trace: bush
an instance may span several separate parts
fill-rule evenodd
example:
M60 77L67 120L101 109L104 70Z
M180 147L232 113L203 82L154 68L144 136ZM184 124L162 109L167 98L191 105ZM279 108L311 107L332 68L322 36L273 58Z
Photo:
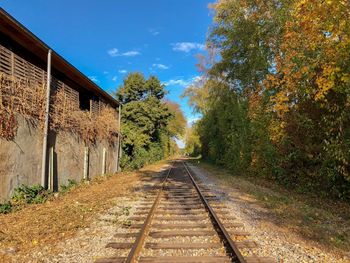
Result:
M12 202L7 201L9 202L3 203L5 204L0 204L0 214L6 214L10 213L13 209L13 207L11 203Z
M47 190L43 187L40 185L36 184L36 185L29 186L23 185L17 188L15 188L14 193L11 199L12 199L13 203L22 204L22 203L31 204L36 204L43 203L49 198L52 193L51 191Z
M20 187L14 189L14 192L12 196L10 201L0 204L0 214L7 214L11 212L16 208L17 209L21 208L21 205L28 204L40 204L46 202L53 193L52 191L46 189L38 184L29 186L25 185L21 185ZM60 185L60 190L63 194L67 192L78 185L77 181L72 179L68 179L68 185Z
M68 179L68 184L66 185L61 185L60 188L60 192L64 193L68 192L73 188L75 188L78 184L78 182L76 180L72 179Z
M164 152L163 147L159 144L161 143L150 143L147 149L143 147L136 147L133 151L133 155L131 156L129 155L124 151L122 155L121 162L121 167L124 169L128 170L132 170L139 169L148 164L156 162L162 160L164 157Z

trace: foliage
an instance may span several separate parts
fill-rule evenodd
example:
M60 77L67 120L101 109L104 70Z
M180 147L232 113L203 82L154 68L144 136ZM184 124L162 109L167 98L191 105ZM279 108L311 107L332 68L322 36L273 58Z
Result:
M10 201L6 202L2 204L0 204L0 214L6 214L10 213L13 209L13 207Z
M146 80L142 74L137 72L129 74L124 80L124 84L118 89L116 95L119 101L123 103L122 114L123 146L123 153L121 162L121 166L128 169L137 169L148 163L155 162L171 155L175 152L177 147L172 138L180 136L183 132L184 118L177 104L170 102L164 102L163 99L165 95L164 85L161 84L157 77L151 76Z
M190 98L189 103L189 105L193 108L195 112L200 113L205 113L206 109L207 109L207 105L209 98L210 78L203 86L202 84L204 83L200 82L196 82L192 83L189 87L188 86L184 92L183 97L188 97Z
M60 192L64 193L68 192L72 189L76 187L78 184L78 182L76 180L72 179L68 179L68 184L66 185L62 184L60 187Z
M6 214L19 209L26 204L39 204L44 203L52 196L53 192L49 190L45 189L45 188L38 184L32 185L24 185L24 184L19 187L15 188L10 201L0 204L0 213ZM68 185L60 185L60 192L64 194L68 192L79 184L75 179L68 179Z
M24 185L14 189L14 192L12 196L11 201L15 204L36 204L43 203L51 196L52 192L46 189L40 185L39 184L35 184L30 186Z
M68 131L79 135L83 139L86 144L94 143L98 140L105 140L111 144L115 143L117 139L117 134L119 127L116 110L106 105L104 105L98 114L92 113L94 112L79 109L76 101L68 96L63 88L61 88L54 93L51 105L50 118L50 128L58 132L61 131Z
M203 115L196 130L200 138L202 155L214 162L228 167L236 172L251 172L257 176L262 176L275 180L288 187L295 187L303 191L315 190L323 194L346 199L350 197L350 55L350 6L347 1L288 0L270 1L230 0L221 0L212 6L215 16L207 44L220 52L218 61L211 66L205 76L206 82L202 85L188 87L184 95L189 96L191 106Z
M308 1L296 1L293 6L290 20L286 23L280 50L284 57L276 56L276 74L268 76L266 85L273 93L272 100L272 109L277 113L276 120L283 125L276 131L286 143L280 149L287 155L294 155L294 162L300 162L314 167L311 173L318 173L333 185L338 181L347 184L343 179L350 181L350 80L350 56L349 52L350 44L350 9L348 1L328 1L324 3L310 0ZM285 165L286 169L294 169L288 164L288 158ZM309 17L317 18L310 24ZM303 137L308 134L307 140Z
M175 137L178 139L181 139L185 133L185 128L187 123L182 111L180 108L180 106L176 103L170 101L166 101L166 105L168 109L172 116L172 119L169 121L168 125L168 129L170 136Z
M186 130L186 137L185 154L188 155L195 157L199 156L201 153L201 147L200 138L197 131L197 124L195 123L191 126L193 127L188 127Z
M92 112L79 109L78 101L67 95L65 88L60 88L54 91L50 105L50 128L56 131L69 131L78 134L87 143L93 143L97 140L105 140L111 144L115 143L117 139L117 133L119 129L119 125L116 110L105 104L96 115ZM0 73L0 137L9 140L13 140L17 134L18 126L16 114L22 115L25 119L43 126L45 106L45 86L32 80L24 79L19 79L15 77Z
M18 126L16 117L16 113L20 114L30 121L35 120L43 121L44 117L45 99L45 87L42 85L34 81L20 79L0 73L0 138L3 138L7 140L13 140L17 134Z
M213 161L218 164L222 165L226 164L231 168L237 170L237 171L246 167L250 160L249 149L249 123L246 117L247 113L247 108L245 100L235 93L231 93L229 86L222 82L216 81L212 81L206 85L210 85L210 106L203 118L199 121L197 130L200 135L202 146L202 153L203 157Z

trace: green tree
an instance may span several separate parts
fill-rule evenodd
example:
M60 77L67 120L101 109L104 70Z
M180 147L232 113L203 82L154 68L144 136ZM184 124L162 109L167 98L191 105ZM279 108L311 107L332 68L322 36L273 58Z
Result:
M117 99L123 104L130 103L128 102L141 100L145 94L146 88L145 90L145 85L146 81L144 77L141 73L136 72L136 73L129 74L124 80L124 84L123 85L118 91L116 95L117 95Z
M170 120L168 126L169 135L178 139L182 139L185 133L185 129L187 124L186 119L181 109L180 108L179 104L176 103L171 101L166 101L166 104L170 113L172 114L172 118Z
M186 154L191 156L196 157L200 155L201 153L201 145L200 138L197 131L198 127L198 125L197 123L193 123L191 127L187 127L186 132L185 151Z
M141 167L145 164L153 162L169 156L174 150L174 145L171 141L173 137L178 135L176 131L171 131L171 124L176 112L169 110L168 104L163 101L165 94L164 87L156 76L151 76L147 81L141 73L131 73L124 79L124 83L118 90L116 96L123 103L122 116L122 131L124 136L123 145L123 155L122 166L126 168L137 168Z

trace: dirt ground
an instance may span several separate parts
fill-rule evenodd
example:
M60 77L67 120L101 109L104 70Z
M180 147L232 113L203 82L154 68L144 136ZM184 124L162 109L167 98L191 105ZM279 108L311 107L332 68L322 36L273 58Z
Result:
M59 196L42 205L30 205L19 211L6 215L0 215L0 262L92 262L99 258L114 256L126 256L129 250L116 250L104 247L111 241L117 241L113 234L138 230L131 230L126 227L130 224L128 218L133 215L137 206L143 201L153 197L154 190L152 186L157 185L162 178L161 173L170 163L163 162L154 165L148 166L139 171L122 173L107 177L100 177L88 184L82 184L65 195ZM336 215L340 223L337 229L343 231L348 227L348 223L339 219L341 213L334 213L331 217L318 207L313 207L306 201L302 202L291 195L286 199L287 193L264 187L243 178L235 177L215 167L203 164L196 165L190 164L191 168L198 178L214 192L231 211L239 222L243 223L246 229L251 235L250 240L256 241L259 246L255 253L260 256L272 257L281 262L350 262L350 256L347 249L347 243L342 243L337 246L322 239L326 232L333 236L335 227L333 219ZM315 208L323 220L327 214L329 219L326 229L317 234L313 232L320 228L316 224L308 225L300 219L311 213ZM347 207L338 205L333 207L345 209Z
M282 262L322 262L326 263L335 262L350 262L349 243L348 237L341 243L333 243L336 235L349 233L350 225L349 215L350 207L342 203L335 205L332 201L318 200L316 205L314 199L304 196L304 198L292 193L270 187L262 186L257 182L253 182L247 178L235 176L224 170L208 164L191 164L191 169L201 181L215 192L227 206L233 210L236 218L245 225L245 229L252 235L252 239L258 243L260 247L255 253L260 256L270 256ZM311 220L313 214L315 221Z
M157 164L148 166L136 172L125 172L107 177L100 176L88 184L82 184L65 195L59 196L43 204L35 205L29 205L22 210L5 215L0 215L0 262L93 262L96 257L112 255L113 250L104 248L115 232L116 227L124 225L125 216L131 214L134 204L147 192L147 185L156 183L156 174L168 165L165 161Z

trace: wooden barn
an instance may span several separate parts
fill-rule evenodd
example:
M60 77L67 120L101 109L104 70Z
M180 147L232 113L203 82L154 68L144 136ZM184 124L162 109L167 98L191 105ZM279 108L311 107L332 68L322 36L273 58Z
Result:
M116 100L48 46L0 7L0 201L9 198L13 189L21 185L41 184L49 189L56 190L70 179L78 181L98 175L116 172L119 168L120 146L121 141L120 128L120 106Z

